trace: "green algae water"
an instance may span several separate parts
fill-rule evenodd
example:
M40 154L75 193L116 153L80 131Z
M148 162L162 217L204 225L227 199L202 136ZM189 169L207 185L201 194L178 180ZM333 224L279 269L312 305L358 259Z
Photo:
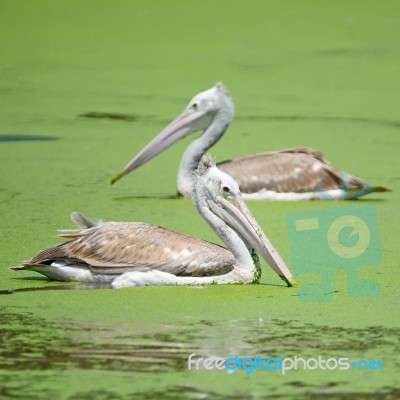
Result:
M154 399L284 399L288 398L393 399L400 397L399 363L398 236L400 178L398 152L400 141L399 91L400 5L395 1L206 1L191 3L180 1L1 1L0 6L0 240L0 397L6 399ZM14 273L7 269L57 241L56 229L73 227L68 215L75 209L94 219L149 222L219 243L188 200L176 198L175 176L181 153L192 138L187 138L112 187L108 181L146 143L179 113L193 95L221 81L230 89L236 106L236 118L223 139L211 151L218 160L257 152L299 146L319 148L332 163L375 184L390 187L394 192L375 194L355 202L248 203L253 214L291 268L292 263L287 222L288 214L364 203L376 207L382 259L378 266L358 267L358 275L379 284L379 293L373 297L352 297L348 291L346 271L334 271L332 291L320 302L302 301L299 290L304 283L319 283L321 274L298 276L300 288L287 289L263 263L262 284L201 287L148 287L117 290L49 281L32 272ZM188 370L188 356L192 354L221 357L286 357L382 360L384 369L291 370L286 373L258 369L247 375L245 370ZM313 251L311 242L303 251Z

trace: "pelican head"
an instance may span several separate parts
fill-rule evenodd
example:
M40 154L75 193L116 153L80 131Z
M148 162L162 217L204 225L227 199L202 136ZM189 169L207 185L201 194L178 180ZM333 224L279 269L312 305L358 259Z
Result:
M253 248L282 279L286 282L288 286L293 286L295 281L288 268L259 225L244 202L238 185L232 177L224 173L218 169L212 157L207 154L202 158L196 171L196 175L194 181L193 196L193 200L200 213L209 224L231 249L235 246L233 241L226 241L227 237L230 233L228 227L235 232L236 236L235 240L239 240L244 242L249 253Z
M155 137L127 164L123 170L112 178L111 183L113 184L121 178L142 165L179 140L196 131L210 131L209 145L205 146L204 152L221 137L233 119L234 111L233 103L228 91L222 83L218 82L215 86L194 96L184 111ZM197 158L195 167L197 167L198 160ZM214 125L214 129L210 129Z

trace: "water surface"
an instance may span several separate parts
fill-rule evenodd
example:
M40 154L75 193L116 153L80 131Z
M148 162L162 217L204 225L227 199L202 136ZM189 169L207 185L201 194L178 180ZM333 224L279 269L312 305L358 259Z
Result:
M0 398L123 399L285 399L290 398L399 399L399 366L398 233L400 180L398 175L399 121L399 3L363 1L332 2L306 1L203 2L187 4L181 1L87 2L42 0L23 4L3 0L0 5L0 213L1 217L0 300ZM255 152L299 146L317 147L334 164L373 183L393 188L393 193L375 194L357 204L376 204L383 259L381 266L358 268L359 276L379 283L381 294L373 298L352 298L347 292L346 274L340 270L333 275L333 293L323 294L333 300L319 303L302 302L296 289L287 289L264 265L262 285L197 288L152 287L117 290L67 285L34 278L35 273L13 273L7 269L57 241L56 228L73 228L68 216L75 209L94 219L149 222L220 243L199 217L190 201L176 197L175 177L180 154L192 138L187 138L112 187L108 182L140 148L181 111L192 96L221 80L231 89L236 108L236 118L223 139L211 151L218 161ZM219 356L348 357L352 359L382 359L384 371L294 371L285 375L258 370L247 376L244 371L188 371L187 358L191 353ZM248 205L285 260L291 265L286 219L289 212L339 207L349 202L252 203ZM319 275L301 276L300 283L318 283Z

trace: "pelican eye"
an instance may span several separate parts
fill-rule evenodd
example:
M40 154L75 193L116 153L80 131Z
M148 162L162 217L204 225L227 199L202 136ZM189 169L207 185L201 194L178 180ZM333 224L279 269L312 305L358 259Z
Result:
M198 108L198 103L193 103L192 106L193 109L197 110Z
M225 185L222 187L222 190L227 193L231 192L230 191L230 187Z

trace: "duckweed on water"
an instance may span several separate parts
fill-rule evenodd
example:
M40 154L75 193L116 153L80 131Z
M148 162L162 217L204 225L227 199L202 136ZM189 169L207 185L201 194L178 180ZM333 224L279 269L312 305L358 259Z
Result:
M1 265L0 296L0 398L112 399L189 398L240 399L334 398L339 399L393 399L399 397L399 311L397 295L399 195L400 183L397 172L400 122L398 117L399 79L399 38L400 8L397 1L376 2L351 0L346 2L292 1L255 1L245 5L240 1L205 1L183 5L181 1L81 2L40 0L23 4L3 0L0 6L0 40L2 55L0 62L0 165ZM302 301L297 288L288 288L263 265L260 285L211 286L202 289L179 287L150 287L121 290L89 289L35 278L31 271L17 275L7 269L59 240L54 237L58 228L73 228L68 217L75 209L95 219L149 222L215 242L216 238L196 212L191 202L177 197L175 179L180 156L191 138L185 139L113 187L109 183L110 176L157 133L194 94L221 80L231 89L237 114L227 134L211 151L218 161L252 153L306 145L321 151L334 164L375 184L391 188L394 192L377 194L351 204L375 204L377 212L383 264L358 268L359 277L377 282L381 294L375 298L349 297L345 270L333 273L333 293L323 294L332 301L316 303ZM292 371L284 376L257 370L248 377L240 371L188 371L187 358L192 353L221 356L344 357L384 361L384 371ZM249 203L249 208L290 267L287 213L345 206L348 202ZM299 285L320 282L320 273L298 276ZM304 245L304 252L312 251L312 245Z

